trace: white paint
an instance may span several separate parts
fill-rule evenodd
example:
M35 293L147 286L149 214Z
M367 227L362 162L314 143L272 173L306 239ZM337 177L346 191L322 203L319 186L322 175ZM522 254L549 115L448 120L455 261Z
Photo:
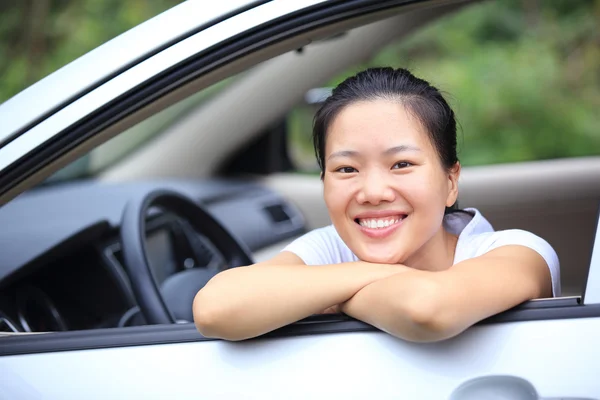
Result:
M600 346L594 344L600 334L600 318L495 324L475 327L450 340L429 344L410 343L381 332L328 334L274 339L261 339L235 343L215 341L41 354L0 357L0 398L21 399L37 399L35 393L43 394L43 399L165 399L208 398L255 399L335 399L339 398L414 399L447 399L460 384L477 377L492 375L510 375L522 378L532 384L541 397L583 397L600 399Z

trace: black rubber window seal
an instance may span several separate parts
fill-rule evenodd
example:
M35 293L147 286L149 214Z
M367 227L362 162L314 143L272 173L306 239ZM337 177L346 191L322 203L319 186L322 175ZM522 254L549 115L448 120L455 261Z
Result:
M201 337L192 323L186 324L159 325L135 327L25 335L13 335L0 338L0 356L5 356L95 349L161 345L219 340ZM279 338L338 333L361 332L378 332L377 328L342 314L313 316L250 340L262 340L272 338ZM600 317L600 304L593 305L572 305L555 307L525 308L518 307L496 315L482 321L475 325L485 325L532 321L564 320Z

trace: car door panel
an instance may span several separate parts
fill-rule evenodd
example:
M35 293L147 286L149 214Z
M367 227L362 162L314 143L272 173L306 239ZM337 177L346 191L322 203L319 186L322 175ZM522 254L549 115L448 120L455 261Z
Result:
M184 343L127 347L7 356L0 358L0 369L3 382L0 394L2 398L31 399L31 393L44 393L44 399L111 398L235 398L277 399L284 398L371 398L375 393L377 398L427 399L448 399L461 384L478 377L501 376L517 377L529 382L543 398L568 396L600 399L600 381L596 378L600 367L600 347L591 345L590 339L600 335L600 318L582 318L479 325L452 339L434 343L410 343L379 331L336 333L281 337L268 337L239 342L213 340ZM67 377L66 385L55 385Z

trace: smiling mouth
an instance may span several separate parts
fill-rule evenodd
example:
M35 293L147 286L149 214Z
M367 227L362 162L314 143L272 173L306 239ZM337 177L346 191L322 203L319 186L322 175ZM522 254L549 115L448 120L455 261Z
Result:
M383 218L356 218L354 221L361 226L365 228L372 229L383 229L397 224L407 217L405 215L394 215L396 216L391 216Z

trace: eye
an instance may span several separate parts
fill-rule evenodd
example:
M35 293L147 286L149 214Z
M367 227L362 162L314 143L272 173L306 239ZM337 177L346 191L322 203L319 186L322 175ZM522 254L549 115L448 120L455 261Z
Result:
M392 169L401 169L409 167L413 165L412 163L405 161L400 161L393 165Z
M337 169L336 168L335 172L345 173L347 173L345 174L358 172L355 168L351 167L342 167Z

